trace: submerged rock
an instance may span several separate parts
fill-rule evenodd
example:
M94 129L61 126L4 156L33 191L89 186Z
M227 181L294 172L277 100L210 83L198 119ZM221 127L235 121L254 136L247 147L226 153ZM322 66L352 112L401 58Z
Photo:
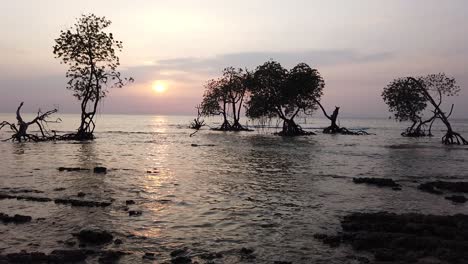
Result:
M254 252L254 250L250 248L247 248L243 247L240 251L241 258L243 259L247 259L252 260L250 259L254 259L257 257L253 254Z
M468 200L465 196L459 195L451 195L453 196L449 196L445 197L445 199L450 200L456 203L464 203L468 201Z
M461 263L468 258L468 215L460 215L446 216L415 214L397 214L385 212L377 213L355 213L345 216L341 223L343 231L343 233L338 235L342 242L349 244L356 250L361 251L361 250L373 253L375 260L395 263L428 263L423 261L430 259L436 260L432 263ZM326 236L320 236L320 238L326 238Z
M423 191L435 194L442 194L444 190L445 191L457 192L462 193L468 193L468 182L457 182L437 181L433 181L435 182L430 182L424 183L419 185L418 188L419 189Z
M192 261L190 255L190 251L189 249L185 247L185 248L175 250L170 253L171 259L171 263L176 264L187 264L192 263Z
M401 190L401 186L398 184L392 179L382 178L377 178L363 177L361 178L353 178L353 182L357 184L364 184L375 185L379 187L390 187L395 190Z
M10 216L6 214L2 213L0 213L0 221L4 222L5 223L13 223L17 224L29 222L33 219L32 218L31 216L28 216L16 214L14 216Z
M142 215L142 211L136 210L131 210L129 211L128 212L129 216L140 216Z
M126 205L131 205L135 204L135 201L133 200L127 200L125 201Z
M98 251L86 249L82 249L66 250L58 249L60 250L53 250L50 254L46 254L42 252L30 252L22 251L18 253L12 253L4 255L0 255L0 263L55 263L59 264L66 263L84 263L88 256L97 255L101 257L98 259L99 263L116 263L121 256L128 254L124 252L118 251Z
M103 244L111 242L113 239L113 235L109 232L98 228L92 227L90 228L85 228L83 229L77 234L76 235L81 242L93 244Z
M78 192L77 195L77 197L83 197L87 195L83 192Z
M45 197L26 196L17 196L16 199L19 200L33 201L40 202L48 202L52 201L52 199Z
M111 202L101 202L84 200L80 200L65 198L59 198L54 200L54 202L57 204L65 204L73 206L86 207L106 207L111 205Z
M30 252L22 251L18 253L12 253L5 255L0 256L0 263L47 263L48 261L48 257L45 253L39 252ZM2 262L2 258L4 261L6 262Z
M154 253L150 253L148 252L144 254L142 258L145 259L151 260L155 260L155 255Z
M91 169L76 167L59 167L58 170L61 171L70 171L68 172L73 171L88 171Z
M126 253L119 251L104 251L106 252L102 252L100 257L98 260L99 263L107 264L108 263L115 263L124 255L126 255Z
M100 173L104 174L107 173L107 169L106 167L102 167L98 166L99 167L95 167L93 170L94 173Z
M338 247L341 243L341 238L340 236L336 236L323 234L314 234L314 238L321 241L325 244L329 245L331 247Z
M77 262L84 261L87 257L87 252L83 250L54 250L49 254L48 258L49 262L56 263L64 263Z
M211 260L221 258L223 258L223 255L221 253L217 252L215 253L205 253L200 255L200 258L206 260Z
M7 199L15 199L18 197L16 196L3 193L0 193L0 200Z

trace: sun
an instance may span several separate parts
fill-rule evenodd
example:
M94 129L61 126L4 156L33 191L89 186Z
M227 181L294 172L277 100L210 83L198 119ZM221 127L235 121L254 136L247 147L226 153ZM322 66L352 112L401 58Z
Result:
M155 91L157 93L162 93L166 91L166 87L162 82L158 81L157 81L153 83L152 86L153 91Z

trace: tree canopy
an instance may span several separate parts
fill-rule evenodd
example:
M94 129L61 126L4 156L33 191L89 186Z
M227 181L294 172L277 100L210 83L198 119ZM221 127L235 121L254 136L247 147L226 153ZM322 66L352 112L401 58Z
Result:
M321 98L325 84L323 79L317 70L310 68L306 63L300 63L289 71L281 66L281 64L275 61L268 61L257 68L253 76L253 81L250 90L250 98L247 104L247 108L246 112L247 116L254 119L263 117L272 118L280 118L283 122L283 131L279 134L290 136L308 134L300 128L293 120L299 113L310 114L317 108L317 103Z

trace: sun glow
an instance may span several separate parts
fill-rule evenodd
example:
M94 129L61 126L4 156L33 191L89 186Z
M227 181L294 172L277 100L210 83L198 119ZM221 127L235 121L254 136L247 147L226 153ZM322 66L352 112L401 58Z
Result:
M163 83L159 81L157 81L153 83L152 86L153 91L157 93L162 93L166 91L166 85Z

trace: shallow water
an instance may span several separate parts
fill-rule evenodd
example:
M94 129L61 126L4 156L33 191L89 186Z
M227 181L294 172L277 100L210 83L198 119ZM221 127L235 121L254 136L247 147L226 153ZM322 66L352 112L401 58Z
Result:
M140 262L143 252L156 252L157 263L170 260L169 253L175 249L186 247L195 255L206 252L223 252L224 258L215 260L215 263L253 262L242 258L237 252L243 247L255 249L255 263L271 263L282 259L296 263L349 263L348 255L357 255L346 246L333 249L312 238L315 233L335 233L340 230L339 223L341 217L351 212L368 211L419 212L437 214L468 213L468 205L456 205L439 196L420 192L416 187L418 183L433 179L464 180L468 178L468 147L447 147L440 144L441 128L436 126L434 138L412 139L399 136L405 125L388 120L358 119L343 119L341 124L350 128L367 128L370 136L317 135L308 137L286 138L271 135L272 129L264 131L229 133L202 130L193 137L188 137L192 130L186 128L192 117L158 116L103 115L99 117L95 141L87 143L59 142L13 144L9 142L1 142L0 187L30 189L45 192L31 195L51 197L75 197L79 191L86 193L85 199L101 201L114 201L108 208L71 207L66 205L13 200L0 200L0 213L32 215L32 223L0 225L0 253L17 252L21 250L46 252L67 247L59 242L72 238L72 233L90 225L97 226L110 231L124 242L121 246L108 245L103 248L129 251L134 253L121 259L123 263ZM396 191L352 183L352 176L393 178L403 185L403 191ZM58 166L92 168L99 165L107 167L109 171L105 176L88 172L58 172ZM55 126L60 130L72 131L78 122L77 115L62 115L63 123ZM142 210L144 215L130 218L124 208L127 199L134 199L137 204L129 206L131 210ZM326 120L316 119L302 126L314 131L327 125ZM453 126L463 135L468 136L468 121L454 121ZM14 120L14 115L0 114L0 120ZM0 138L8 138L8 132L1 131Z

